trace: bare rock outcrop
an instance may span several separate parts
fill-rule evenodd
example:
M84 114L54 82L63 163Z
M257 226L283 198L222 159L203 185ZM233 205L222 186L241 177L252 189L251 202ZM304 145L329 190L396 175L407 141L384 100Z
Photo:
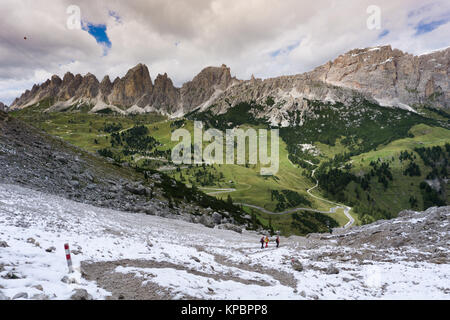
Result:
M230 68L223 64L221 67L208 67L203 69L193 80L186 83L182 86L181 91L183 110L185 113L193 110L211 98L217 91L222 92L230 86L235 79L231 77L231 73Z
M75 94L75 96L79 98L92 99L96 98L98 94L99 90L99 82L93 74L89 73L87 75L83 77L82 81Z
M407 210L400 212L397 218L390 220L380 220L368 225L353 228L345 233L334 236L337 240L339 245L360 247L367 245L380 249L404 247L411 247L418 248L423 252L439 255L442 248L446 247L450 239L450 206L432 207L422 212L418 212ZM449 262L448 256L445 261Z
M113 85L108 75L106 75L100 83L99 87L101 96L101 101L106 102L108 102L108 97L111 93L113 89Z
M179 89L175 88L171 80L166 73L164 75L158 74L155 80L153 91L153 93L150 100L150 104L158 110L167 111L165 112L171 113L176 110L180 102L180 93Z
M64 75L62 82L62 84L58 93L57 98L63 100L67 100L75 96L75 94L77 91L83 80L83 77L79 74L78 73L75 77L72 73L68 72Z
M427 104L446 109L450 108L450 96L448 76L450 65L450 47L444 50L418 56L411 55L387 45L384 46L352 50L338 57L334 60L314 70L309 74L314 78L336 86L349 88L371 94L381 105L396 106L405 108L419 104Z
M108 98L110 104L121 107L131 106L135 104L141 107L145 107L150 99L151 94L153 90L153 86L147 66L139 64L128 71L126 75L122 78L116 78L113 83L112 91Z

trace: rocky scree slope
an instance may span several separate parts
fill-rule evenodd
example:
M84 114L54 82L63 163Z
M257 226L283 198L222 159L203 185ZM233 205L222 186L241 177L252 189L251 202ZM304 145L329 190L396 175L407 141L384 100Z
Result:
M202 223L210 227L221 224L225 227L235 228L232 224L241 224L246 226L247 219L241 217L242 213L235 207L233 212L229 212L225 209L216 211L211 208L197 205L205 199L213 199L208 204L220 206L221 202L201 193L193 195L197 198L184 201L180 200L176 205L169 205L167 193L180 193L181 185L174 180L155 172L144 175L130 168L122 167L107 162L102 158L96 155L88 153L61 140L50 136L0 111L0 164L1 170L0 183L15 184L31 188L35 190L102 207L125 211L138 212Z
M407 210L401 211L396 219L384 220L379 220L371 224L355 227L349 230L331 235L315 234L309 234L308 239L332 241L338 246L349 247L360 250L357 256L361 260L368 259L378 261L387 261L388 257L383 253L383 250L397 250L401 252L402 260L416 262L425 261L437 264L449 264L450 260L448 254L448 245L450 242L450 206L432 207L422 212Z

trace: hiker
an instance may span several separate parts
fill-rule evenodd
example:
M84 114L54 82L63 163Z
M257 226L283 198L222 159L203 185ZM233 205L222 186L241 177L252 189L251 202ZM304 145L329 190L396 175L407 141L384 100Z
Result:
M260 240L261 245L261 249L265 248L264 247L264 245L265 239L264 241L264 236L262 236Z
M269 238L270 237L266 236L264 241L266 245L264 246L267 248L268 248Z
M280 243L280 239L278 235L277 234L276 241L276 247L278 248Z

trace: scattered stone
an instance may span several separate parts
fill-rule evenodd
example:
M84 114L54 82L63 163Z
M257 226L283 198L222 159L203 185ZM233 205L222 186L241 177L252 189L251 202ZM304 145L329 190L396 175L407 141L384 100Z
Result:
M206 214L204 214L199 218L199 222L205 226L211 228L212 228L216 225L215 224L213 220L212 217Z
M70 299L73 300L93 300L93 297L84 289L76 289L73 291L75 291L73 295L72 295Z
M61 282L68 284L73 284L77 283L76 279L72 278L68 277L70 276L65 275L61 280Z
M9 246L6 241L0 241L0 247L4 248L9 247Z
M71 180L70 183L70 185L76 188L78 188L80 185L79 181L75 180Z
M242 228L236 225L229 223L224 223L226 224L221 224L216 227L219 229L226 230L230 230L238 233L242 233Z
M13 298L13 300L18 299L26 299L28 298L28 294L24 292L21 292L13 296L12 300Z
M130 185L128 184L124 186L124 189L133 194L138 195L145 195L148 193L146 188L143 186L139 184L137 185Z
M45 251L50 253L56 251L56 248L53 246L50 247L45 250Z
M32 300L49 300L49 296L46 295L42 293L40 294L36 294L31 297Z
M20 277L16 274L11 271L10 271L4 276L2 277L5 279L21 279L21 277Z
M214 212L213 211L212 218L213 220L216 225L220 224L222 219L222 215L218 214L220 213Z
M339 274L339 270L334 266L330 264L326 270L325 273L330 275L331 274Z
M303 266L299 260L294 258L291 261L292 268L297 271L300 272L302 272L304 270Z
M38 284L39 285L35 285L31 287L34 288L40 291L43 291L43 289L42 285Z
M28 238L26 242L29 243L34 244L35 243L35 239L30 237L31 238Z
M198 263L200 263L200 259L196 257L192 256L191 255L191 259Z

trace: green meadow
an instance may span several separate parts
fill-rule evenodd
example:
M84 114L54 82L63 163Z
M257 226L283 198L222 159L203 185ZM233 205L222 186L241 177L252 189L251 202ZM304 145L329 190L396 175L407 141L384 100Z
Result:
M94 114L83 112L43 112L52 102L45 101L36 106L13 112L11 114L43 130L91 153L98 153L112 158L117 162L141 169L159 169L167 175L191 187L195 187L219 199L244 204L243 209L266 225L287 234L294 234L319 231L326 232L324 223L342 226L349 221L340 208L335 213L317 214L302 211L280 215L271 215L246 205L254 205L273 212L280 212L295 208L309 208L321 211L328 211L338 203L354 207L350 212L357 224L370 222L376 219L394 215L404 208L422 208L424 204L422 191L419 186L431 171L414 150L419 147L443 146L450 141L450 131L416 115L410 119L402 112L393 110L395 117L401 125L401 133L395 131L396 123L385 127L381 137L369 116L362 122L362 126L351 132L336 125L325 126L322 132L315 132L317 124L295 129L285 128L279 140L279 171L273 176L260 175L261 164L189 164L175 165L170 162L171 149L180 142L171 140L172 131L181 128L188 130L193 140L194 122L188 119L170 119L158 114L151 114L123 116L111 114ZM331 201L323 201L312 196L306 191L316 185L316 177L311 177L313 169L330 164L353 178L344 184L337 195L320 186L312 191L313 195ZM359 179L373 171L373 162L388 163L393 180L384 185L374 178L370 180L369 187L362 188ZM238 112L216 118L216 123L221 129L226 121L234 121L236 126L242 129L270 129L267 125L253 121L240 123ZM409 161L400 161L399 156L405 150L415 155L414 164L420 167L420 175L410 176L403 174ZM311 143L319 153L314 155L303 153L296 145L301 143ZM395 132L395 139L389 138L389 132ZM212 119L210 115L199 115L207 120ZM380 122L390 117L381 113L383 117ZM268 139L268 151L270 151L270 133ZM134 139L140 143L136 145L130 143ZM338 116L333 115L326 118L331 120ZM203 148L211 142L203 141ZM246 160L250 156L246 148ZM352 116L351 110L346 112Z

